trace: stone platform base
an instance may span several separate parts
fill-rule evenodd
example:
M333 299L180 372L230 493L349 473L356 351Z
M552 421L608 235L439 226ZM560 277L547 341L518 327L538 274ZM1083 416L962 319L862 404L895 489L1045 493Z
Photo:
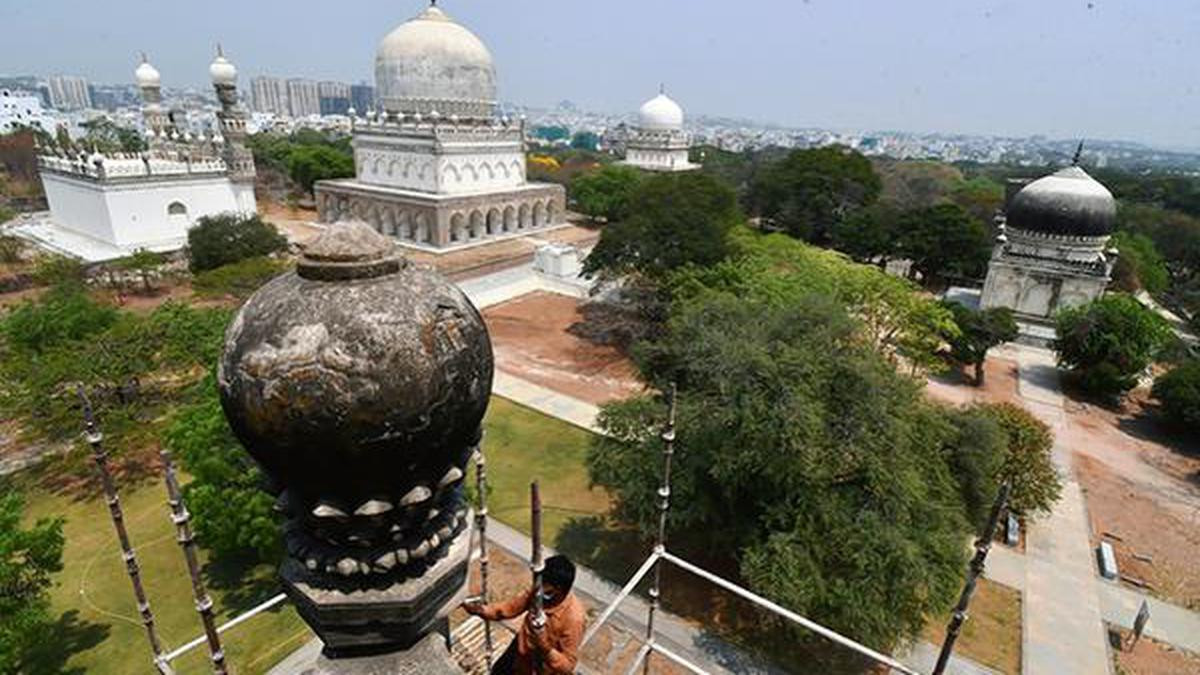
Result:
M445 638L442 634L433 632L407 650L372 656L342 659L330 659L319 651L319 641L300 649L269 673L273 675L462 675L463 671L451 658Z
M381 233L418 246L436 249L455 247L488 239L547 229L562 224L566 208L565 188L554 184L530 183L515 187L485 192L449 195L425 193L369 184L354 179L319 181L315 187L319 223L329 223L352 219L363 220Z

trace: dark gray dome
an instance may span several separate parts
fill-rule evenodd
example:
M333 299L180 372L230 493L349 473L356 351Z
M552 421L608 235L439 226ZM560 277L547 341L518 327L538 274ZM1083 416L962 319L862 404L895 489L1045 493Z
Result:
M1006 209L1006 225L1010 228L1057 236L1098 237L1110 235L1115 227L1116 204L1112 193L1078 166L1072 166L1027 184L1015 195Z
M261 288L243 305L227 331L218 376L222 404L236 436L273 479L300 499L335 498L352 510L367 499L395 500L414 483L436 486L449 467L462 467L478 435L491 390L493 358L489 335L478 311L458 288L432 270L410 264L398 254L392 241L360 222L333 225L307 247L297 271L284 274Z

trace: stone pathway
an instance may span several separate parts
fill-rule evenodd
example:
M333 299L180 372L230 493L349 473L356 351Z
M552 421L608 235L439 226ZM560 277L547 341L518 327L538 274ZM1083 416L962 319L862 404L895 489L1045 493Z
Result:
M542 386L523 380L496 369L494 375L492 393L548 415L596 433L602 433L595 422L600 408L587 402L554 391Z

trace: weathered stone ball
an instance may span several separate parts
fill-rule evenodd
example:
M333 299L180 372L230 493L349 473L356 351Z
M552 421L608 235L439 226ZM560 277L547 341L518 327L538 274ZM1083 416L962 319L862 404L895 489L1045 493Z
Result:
M295 271L281 275L262 287L242 307L227 330L218 372L221 403L232 428L243 445L280 488L301 501L332 500L351 509L369 499L393 499L414 484L437 485L450 467L463 467L477 439L492 387L493 357L489 336L479 313L463 292L435 272L409 263L397 253L393 241L360 222L333 225L308 246Z

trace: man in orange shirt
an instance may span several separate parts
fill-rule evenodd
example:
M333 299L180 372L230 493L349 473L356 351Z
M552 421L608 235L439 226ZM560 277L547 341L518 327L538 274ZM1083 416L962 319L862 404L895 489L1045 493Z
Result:
M511 619L527 612L526 618L513 642L492 668L491 675L569 675L575 672L578 648L584 631L585 613L583 606L571 591L575 576L575 565L562 554L545 559L543 575L543 610L546 618L545 625L540 628L534 626L532 620L533 590L526 591L504 602L487 605L479 603L469 603L462 605L467 612L490 621ZM535 669L535 655L541 666L540 671Z

